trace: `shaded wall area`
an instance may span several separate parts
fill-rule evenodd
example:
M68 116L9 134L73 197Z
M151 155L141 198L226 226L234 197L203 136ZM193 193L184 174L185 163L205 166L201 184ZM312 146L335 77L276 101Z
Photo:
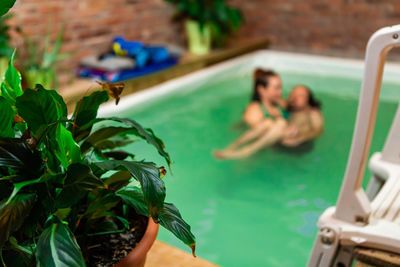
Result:
M368 40L372 33L382 27L391 25L400 24L400 1L394 0L387 0L383 1L377 0L251 0L247 1L237 0L231 0L235 5L241 8L245 15L246 24L241 33L242 36L255 36L268 35L271 40L271 47L275 49L351 57L362 57Z
M243 11L246 23L236 37L243 40L250 38L265 37L270 38L272 49L351 57L362 57L368 37L380 27L400 23L400 2L395 0L247 0L226 0ZM162 0L18 0L16 6L12 9L15 15L12 21L14 25L21 25L23 33L33 39L42 39L45 32L52 31L52 38L56 39L56 32L63 24L65 29L63 52L69 52L73 54L69 59L64 60L60 65L61 69L70 70L75 67L81 58L86 55L102 53L107 50L113 37L117 35L122 35L129 39L137 39L147 42L167 42L184 46L184 39L181 26L171 22L171 17L174 12L174 8ZM19 34L13 34L14 45L21 48L24 38Z

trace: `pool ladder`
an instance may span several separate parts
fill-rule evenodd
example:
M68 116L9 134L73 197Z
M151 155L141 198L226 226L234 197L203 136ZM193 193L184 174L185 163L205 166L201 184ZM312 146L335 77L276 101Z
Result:
M373 174L365 193L362 187L362 183L366 167L375 124L384 67L387 53L393 48L400 46L400 25L395 26L382 28L372 35L367 46L365 60L364 74L358 108L357 117L350 154L340 193L335 207L328 208L320 217L318 223L319 229L308 265L310 267L345 266L352 266L354 249L358 247L376 249L400 254L400 107L397 111L382 152L373 154L369 162L369 167Z

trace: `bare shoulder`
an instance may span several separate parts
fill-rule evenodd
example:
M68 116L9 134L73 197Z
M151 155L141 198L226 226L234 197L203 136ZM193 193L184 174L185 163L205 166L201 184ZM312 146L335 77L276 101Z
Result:
M253 102L249 103L245 110L243 115L243 119L248 125L252 127L254 126L262 120L264 115L259 103L257 102Z
M249 112L253 111L258 112L256 111L261 111L260 103L255 101L253 101L247 105L246 110L247 111L251 111Z
M312 121L315 126L322 127L324 123L324 118L322 112L318 109L312 109L310 112L310 116Z
M310 113L310 117L311 116L315 118L323 119L323 115L321 111L319 109L313 108L315 109L311 109Z

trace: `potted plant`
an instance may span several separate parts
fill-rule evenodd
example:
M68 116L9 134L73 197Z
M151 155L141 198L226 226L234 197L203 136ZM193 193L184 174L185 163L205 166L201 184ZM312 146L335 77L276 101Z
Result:
M63 30L60 30L53 45L50 41L51 36L48 32L42 44L41 39L33 41L26 37L25 41L27 45L27 59L23 63L23 67L22 71L25 87L32 88L37 84L41 84L46 88L58 89L58 81L56 73L55 63L61 60L68 58L71 55L67 53L59 54L61 48L63 36Z
M8 15L1 16L0 19L0 77L3 77L7 68L8 64L8 62L13 51L9 44L10 37L9 32L10 27L7 25L7 21L11 18L12 14L6 14Z
M189 225L183 220L179 212L173 204L164 202L166 191L162 178L166 172L165 167L157 167L154 163L135 160L132 152L121 149L136 140L130 136L148 141L170 165L170 157L164 149L163 142L149 129L145 129L133 120L116 117L104 118L96 118L99 106L110 98L106 90L95 92L79 101L71 118L67 119L67 109L62 97L53 90L47 90L40 85L22 92L20 83L21 79L11 60L1 88L0 107L0 245L3 263L7 266L57 266L62 263L68 266L85 266L85 261L99 261L100 266L110 266L116 262L107 262L102 258L104 247L119 250L118 255L126 255L129 251L106 244L105 239L129 249L135 246L128 240L136 235L144 235L136 232L153 232L153 237L145 236L146 240L154 241L155 226L153 221L162 225L191 247L194 253L195 241ZM120 261L120 257L112 256L114 261ZM102 248L95 256L96 247ZM152 245L146 244L147 250ZM112 127L106 122L112 122Z
M174 5L176 9L174 17L175 20L183 20L188 40L189 50L191 53L200 55L203 54L207 54L210 50L212 45L218 47L223 46L227 38L233 33L238 30L243 21L242 13L237 9L231 7L225 3L225 0L166 0Z
M81 99L76 105L72 117L68 118L67 109L62 97L54 90L48 90L38 84L32 89L21 90L21 75L12 65L14 54L11 59L1 87L0 104L0 259L3 266L85 266L87 262L92 266L143 266L146 254L157 234L159 224L169 230L178 238L191 247L194 255L195 240L189 226L182 218L178 210L173 204L165 202L166 191L163 178L167 170L150 162L136 160L131 150L123 150L125 146L142 139L155 148L169 166L171 161L162 141L157 137L151 129L144 128L133 120L119 117L97 118L97 111L100 105L110 99L108 94L118 98L115 88L111 85L104 86L106 90L97 91Z

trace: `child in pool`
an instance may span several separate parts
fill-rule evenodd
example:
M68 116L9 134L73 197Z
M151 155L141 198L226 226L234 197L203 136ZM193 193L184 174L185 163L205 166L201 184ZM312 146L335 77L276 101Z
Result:
M287 120L282 117L278 117L273 120L269 119L259 120L258 123L254 123L253 127L247 131L239 138L224 150L214 151L214 155L218 158L222 159L231 158L243 158L251 155L263 148L274 144L279 143L285 146L295 146L317 137L322 133L324 121L323 116L320 110L321 103L315 99L311 91L307 86L299 85L294 87L289 97L288 102L287 109L290 113L290 117Z

